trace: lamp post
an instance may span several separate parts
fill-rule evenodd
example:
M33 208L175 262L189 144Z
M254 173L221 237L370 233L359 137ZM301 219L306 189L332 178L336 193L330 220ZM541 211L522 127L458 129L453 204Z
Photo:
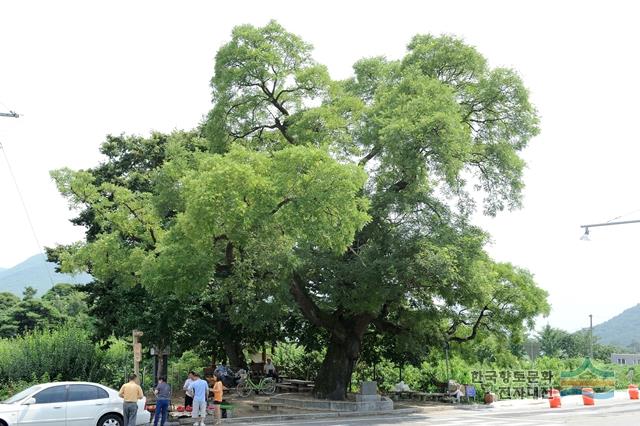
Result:
M19 114L13 111L9 111L8 113L2 112L0 112L0 117L17 118L19 118Z
M592 319L593 315L591 314L589 314L590 321L589 342L589 356L592 360L593 358L593 330Z
M631 224L636 223L640 223L640 220L630 220L628 221L610 222L590 224L584 225L580 225L585 231L580 239L584 241L590 241L589 234L590 236L589 228L608 226L619 225Z

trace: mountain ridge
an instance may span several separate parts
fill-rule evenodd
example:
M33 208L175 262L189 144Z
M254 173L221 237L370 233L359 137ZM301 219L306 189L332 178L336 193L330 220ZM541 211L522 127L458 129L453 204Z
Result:
M598 337L599 343L628 347L640 345L640 302L606 321L593 327L593 334Z
M38 290L38 294L41 295L51 288L53 284L63 283L76 284L85 284L93 280L89 274L84 273L76 274L65 274L55 272L57 264L50 262L46 262L46 258L44 254L36 254L10 268L0 268L0 292L9 292L21 296L25 287L30 286Z

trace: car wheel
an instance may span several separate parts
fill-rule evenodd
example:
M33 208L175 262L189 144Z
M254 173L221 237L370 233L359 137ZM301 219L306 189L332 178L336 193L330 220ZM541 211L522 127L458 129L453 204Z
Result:
M120 415L116 414L108 414L104 416L98 421L98 422L97 426L123 426L123 419Z

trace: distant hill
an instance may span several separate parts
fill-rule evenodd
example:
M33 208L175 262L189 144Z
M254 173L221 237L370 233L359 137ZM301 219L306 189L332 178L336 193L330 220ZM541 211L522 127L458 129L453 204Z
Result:
M39 254L31 257L19 264L11 268L0 268L0 292L10 292L20 296L26 286L31 286L38 290L38 295L43 295L47 290L51 288L51 282L47 269L51 275L54 284L60 283L83 284L90 282L93 278L85 273L75 275L55 273L56 263L46 262L45 254Z
M635 342L640 342L640 304L639 304L624 311L620 314L599 325L593 327L593 334L598 337L598 342L605 344L609 344L626 347L630 346Z

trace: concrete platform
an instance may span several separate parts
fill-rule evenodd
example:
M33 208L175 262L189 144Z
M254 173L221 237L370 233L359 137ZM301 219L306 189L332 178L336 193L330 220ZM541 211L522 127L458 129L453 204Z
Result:
M355 401L337 401L306 398L302 398L297 394L282 394L270 397L270 402L296 408L318 411L335 412L351 412L364 413L390 411L394 409L393 401L387 397L381 397L377 400L360 398Z

